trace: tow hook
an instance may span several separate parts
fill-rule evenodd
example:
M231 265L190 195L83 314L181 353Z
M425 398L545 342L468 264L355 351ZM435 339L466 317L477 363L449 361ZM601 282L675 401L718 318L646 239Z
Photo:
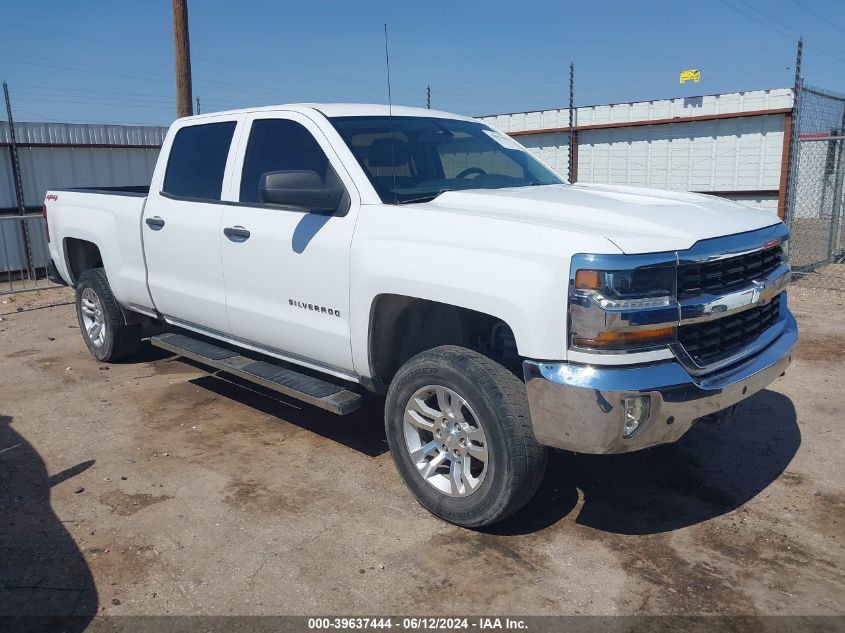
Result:
M718 428L723 426L729 422L734 416L738 405L734 405L726 409L702 417L697 419L695 423L704 425L711 428Z

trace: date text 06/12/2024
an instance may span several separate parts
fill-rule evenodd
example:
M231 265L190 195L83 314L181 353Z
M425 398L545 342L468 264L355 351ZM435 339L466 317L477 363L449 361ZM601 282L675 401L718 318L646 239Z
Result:
M526 622L522 619L491 617L464 618L458 617L405 617L401 618L379 617L336 617L332 618L308 618L308 630L379 630L383 629L414 630L521 630L527 628Z

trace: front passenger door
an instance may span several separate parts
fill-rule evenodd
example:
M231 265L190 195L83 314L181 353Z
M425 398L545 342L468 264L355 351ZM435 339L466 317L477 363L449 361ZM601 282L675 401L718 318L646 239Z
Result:
M357 191L317 125L303 114L290 112L265 112L248 117L242 138L241 162L236 165L233 192L237 190L237 204L227 206L224 212L221 253L226 290L226 306L233 333L237 338L292 360L345 376L353 375L350 339L349 304L349 266L350 248L358 206ZM259 185L263 174L287 170L315 172L323 182L340 183L346 191L340 207L334 213L262 203Z

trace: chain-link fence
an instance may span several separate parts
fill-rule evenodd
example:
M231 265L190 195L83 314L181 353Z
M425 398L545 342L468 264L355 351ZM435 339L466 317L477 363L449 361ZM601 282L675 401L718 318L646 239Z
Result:
M845 179L845 95L813 87L801 85L796 96L797 114L793 139L792 164L790 171L790 202L787 215L791 232L790 247L790 259L796 279L804 283L845 290L845 191L842 186Z

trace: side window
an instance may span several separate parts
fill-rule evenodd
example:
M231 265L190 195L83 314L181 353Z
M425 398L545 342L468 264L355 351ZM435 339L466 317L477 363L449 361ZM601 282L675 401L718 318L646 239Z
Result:
M217 123L195 125L183 128L177 133L171 147L164 179L163 192L176 196L217 201L221 199L224 172L231 142L236 125L235 120Z
M248 141L241 178L240 201L260 203L259 186L262 175L269 172L288 170L306 170L316 172L325 185L327 180L337 178L329 164L328 158L310 132L298 122L282 119L261 119L253 122Z

